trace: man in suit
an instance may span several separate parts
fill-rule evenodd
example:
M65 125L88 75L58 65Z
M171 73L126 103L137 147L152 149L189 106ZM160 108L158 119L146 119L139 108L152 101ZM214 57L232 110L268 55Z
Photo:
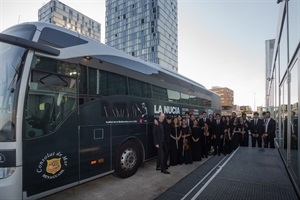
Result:
M270 148L275 148L274 140L275 136L276 126L276 121L270 117L270 113L268 110L265 115L265 127L264 125L265 130L263 135L262 137L264 140L264 147L267 149L270 143Z
M253 120L251 120L250 125L250 129L252 140L252 147L256 147L256 142L258 146L258 147L262 147L262 141L261 137L264 132L264 122L263 120L258 118L259 117L259 113L258 112L254 112Z
M187 110L185 113L186 122L187 126L189 126L190 127L192 123L191 122L190 118L190 114Z
M213 123L213 136L215 140L214 147L214 155L218 154L219 157L222 152L223 144L224 132L223 127L224 127L222 123L220 114L218 112L216 115L216 119Z
M154 122L153 132L153 136L154 144L157 149L157 161L156 170L162 170L160 171L165 174L169 174L171 173L166 170L166 166L165 155L168 150L167 147L166 138L165 138L163 122L165 118L165 114L163 113L159 113L157 124L155 123Z
M165 147L164 152L164 160L166 169L168 169L169 166L167 162L169 160L170 150L170 136L172 133L172 117L169 115L168 115L164 118L166 119L162 122L164 127L164 143Z

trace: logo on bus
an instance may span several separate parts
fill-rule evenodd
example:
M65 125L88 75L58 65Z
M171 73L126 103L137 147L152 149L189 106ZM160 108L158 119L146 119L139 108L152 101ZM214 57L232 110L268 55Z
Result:
M162 112L166 114L180 114L180 108L178 107L170 106L154 105L154 113L156 114L160 114L158 113Z
M43 178L48 179L54 179L58 177L63 174L68 164L68 160L67 156L65 156L60 152L53 152L51 153L47 153L40 161L36 170L37 173L42 175Z
M58 172L61 168L61 158L54 158L50 160L47 160L47 164L46 171L51 174L54 174Z

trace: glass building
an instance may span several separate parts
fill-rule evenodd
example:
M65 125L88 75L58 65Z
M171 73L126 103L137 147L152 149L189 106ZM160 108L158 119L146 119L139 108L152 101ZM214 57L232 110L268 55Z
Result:
M280 6L279 20L271 68L271 72L267 78L267 91L266 96L268 108L272 113L272 117L275 118L278 123L278 128L276 136L280 151L282 154L288 170L295 183L296 189L300 190L300 153L299 146L300 142L298 132L299 134L299 122L298 118L299 112L299 103L300 78L299 74L300 62L300 0L277 0L277 2Z
M178 39L177 0L167 0L169 1L161 0L106 0L106 30L105 36L107 45L114 47L138 58L158 64L168 69L178 71Z
M100 42L101 40L101 24L70 7L57 0L52 0L46 4L39 9L38 12L38 17L39 21L44 22L46 22L58 25L72 30L80 33L81 34L96 40L96 41Z

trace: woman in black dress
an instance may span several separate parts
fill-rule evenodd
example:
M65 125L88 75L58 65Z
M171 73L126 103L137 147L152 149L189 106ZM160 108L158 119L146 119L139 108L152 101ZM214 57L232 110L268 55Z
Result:
M231 129L230 122L230 118L228 116L225 118L224 129L224 137L225 143L223 151L224 155L229 154L230 154L232 150L232 146L231 142L232 140Z
M242 128L242 123L241 125L240 120L239 118L235 118L232 126L232 133L233 131L232 140L232 149L235 150L238 148L239 144L239 139L241 134Z
M191 138L192 156L192 160L195 161L201 161L202 157L202 151L201 153L202 148L200 138L201 130L199 126L198 125L198 121L195 119L193 122L193 124L191 130L192 133Z
M183 143L182 145L181 129L178 122L178 118L177 117L173 119L172 125L172 129L170 137L170 166L174 166L178 164L181 164L182 148Z
M191 130L189 126L187 125L185 117L184 119L182 119L181 133L183 141L183 152L182 150L183 162L186 164L192 164L192 159L191 144L190 140L191 134Z

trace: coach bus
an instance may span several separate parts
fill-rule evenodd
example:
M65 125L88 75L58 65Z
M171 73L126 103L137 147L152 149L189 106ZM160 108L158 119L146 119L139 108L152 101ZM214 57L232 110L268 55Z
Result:
M129 177L135 173L142 163L156 156L156 151L153 144L152 133L153 119L161 112L171 115L182 114L187 111L196 115L205 110L210 113L215 112L220 112L220 97L199 84L175 72L161 68L157 64L146 62L101 43L95 41L70 30L51 24L38 22L20 24L7 29L0 34L0 65L1 69L0 78L0 199L37 199L108 174L113 173L122 178Z

